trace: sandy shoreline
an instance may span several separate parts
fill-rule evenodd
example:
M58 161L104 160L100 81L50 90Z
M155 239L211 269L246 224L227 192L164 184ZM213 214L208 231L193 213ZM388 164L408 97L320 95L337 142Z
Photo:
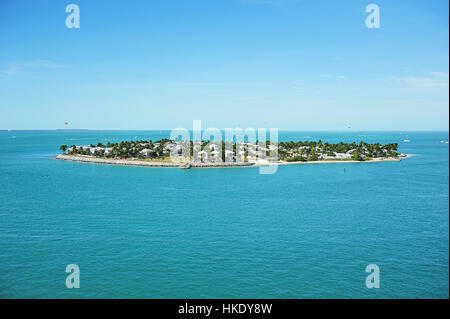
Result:
M301 162L303 161L287 162L282 162L266 164L262 164L256 163L255 165L259 166L264 165L281 165L302 164L324 164L355 163L372 163L379 162L377 163L384 162L397 162L401 161L401 158L379 158L375 159L363 161L347 160L327 160L313 161L309 161ZM407 157L402 157L405 158Z
M342 160L326 160L303 162L280 162L276 163L250 162L243 162L205 163L192 163L190 164L192 168L210 168L214 167L218 168L222 167L242 167L257 166L280 165L310 164L322 164L355 163L367 163L401 161L401 158L378 158L366 161ZM60 160L89 163L114 165L133 166L160 167L164 167L181 168L182 163L151 162L146 161L132 160L104 159L91 157L66 155L60 154L53 158ZM408 157L406 156L402 158Z

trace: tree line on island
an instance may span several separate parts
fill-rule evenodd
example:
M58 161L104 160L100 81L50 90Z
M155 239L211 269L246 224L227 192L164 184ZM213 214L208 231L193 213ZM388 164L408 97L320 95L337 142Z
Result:
M362 161L377 158L396 158L402 155L397 152L398 144L394 143L383 145L379 143L353 142L349 143L340 142L335 144L319 141L280 142L276 144L272 144L268 141L260 143L248 143L217 142L203 141L196 143L192 141L176 141L168 139L162 139L157 141L145 140L113 142L84 145L60 146L60 150L67 155L73 155L115 159L147 159L160 160L173 156L180 156L188 151L192 159L199 161L255 161L260 158L265 158L271 161L301 162L327 160L351 160ZM193 154L197 154L197 158L192 158Z

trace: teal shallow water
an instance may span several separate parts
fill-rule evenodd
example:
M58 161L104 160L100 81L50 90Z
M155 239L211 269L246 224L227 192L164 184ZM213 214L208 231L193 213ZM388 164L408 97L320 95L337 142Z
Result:
M169 137L167 132L90 131L85 132L44 131L2 131L0 138L0 297L5 298L371 298L449 298L449 146L439 141L448 138L448 132L427 133L369 132L279 132L280 140L301 140L389 142L399 142L401 152L416 155L401 162L294 165L280 166L276 175L259 175L257 167L224 169L200 169L186 170L159 168L108 166L52 160L60 144L85 144L111 140ZM380 266L382 288L368 290L365 285L365 267L373 262ZM74 263L81 269L81 289L65 288L65 266ZM412 143L402 143L408 137Z

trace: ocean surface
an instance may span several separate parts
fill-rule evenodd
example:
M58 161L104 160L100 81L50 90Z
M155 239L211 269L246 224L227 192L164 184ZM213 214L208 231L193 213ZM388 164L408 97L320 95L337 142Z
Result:
M169 131L0 131L0 298L449 298L449 145L439 141L449 139L448 132L279 132L279 140L365 141L386 143L399 142L399 151L413 156L400 162L291 165L280 166L274 175L260 175L258 167L193 169L128 167L59 161L50 158L59 153L60 144L84 144L135 139L158 139L169 136ZM68 289L65 284L67 264L77 264L80 269L80 289ZM380 269L380 289L367 289L365 267L376 263Z

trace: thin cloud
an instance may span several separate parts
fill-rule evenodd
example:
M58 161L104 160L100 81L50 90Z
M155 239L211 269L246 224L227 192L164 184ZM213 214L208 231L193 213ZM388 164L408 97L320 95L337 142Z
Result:
M416 88L434 88L449 87L449 72L429 72L430 76L424 77L409 76L403 77L394 76L388 77L395 81L399 84L404 86Z
M346 77L343 75L337 75L325 74L321 74L320 76L321 78L336 79L343 79Z
M51 61L45 60L35 60L21 63L10 64L6 69L0 70L0 74L4 76L12 76L17 75L23 73L28 70L33 69L54 69L70 67L70 65L57 63Z
M431 72L429 73L435 77L440 78L446 78L448 81L449 77L449 72Z

